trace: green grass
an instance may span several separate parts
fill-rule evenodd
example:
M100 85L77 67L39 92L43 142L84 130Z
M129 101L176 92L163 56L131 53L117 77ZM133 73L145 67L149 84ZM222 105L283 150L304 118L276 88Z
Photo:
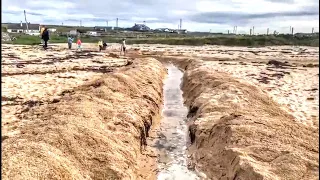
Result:
M2 42L5 43L11 44L28 45L36 45L40 44L41 41L39 36L35 36L20 34L22 35L12 35L17 39L11 42ZM62 36L52 35L50 38L49 43L67 43L67 38L66 36ZM98 41L99 39L97 38L87 37L83 37L81 38L82 42L87 43L94 43Z
M214 45L237 46L250 46L254 47L259 46L287 45L308 46L312 46L319 47L319 36L309 37L293 37L289 35L280 35L276 36L231 36L199 37L166 37L168 38L154 37L141 39L133 38L127 38L127 44L157 44L180 45L192 45L196 46L207 45ZM9 42L2 42L5 43L27 45L36 45L40 43L40 39L38 36L22 35L14 35L16 38L16 40ZM50 38L49 43L67 43L67 37L63 36L51 35ZM82 43L97 43L101 37L93 37L86 36L81 37ZM115 36L101 38L108 43L121 43L121 37L119 37Z
M233 37L219 36L217 37L213 37L199 38L195 37L187 38L167 38L145 39L137 39L127 40L128 44L157 44L180 45L193 45L197 46L206 45L215 45L236 46L254 46L252 47L261 46L286 45L312 46L319 47L319 41L318 37L306 37L300 38L296 37L274 36L239 36Z

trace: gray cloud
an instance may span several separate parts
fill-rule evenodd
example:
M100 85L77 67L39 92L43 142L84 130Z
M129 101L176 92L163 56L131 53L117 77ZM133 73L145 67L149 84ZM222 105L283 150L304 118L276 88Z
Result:
M151 1L145 0L136 0L133 2L129 0L125 0L114 2L114 0L109 0L101 1L97 3L92 3L89 1L81 1L84 2L80 4L78 0L69 0L77 4L75 9L70 9L70 13L76 13L87 12L95 14L99 18L111 19L120 18L125 19L129 19L132 17L141 17L150 18L148 17L156 18L163 21L170 21L181 18L172 16L172 11L176 10L193 11L195 6L195 2L191 0L155 0Z
M288 17L307 16L319 15L319 6L314 6L303 7L300 11L288 12L281 12L259 13L251 14L244 12L218 12L200 13L196 13L196 1L190 0L135 0L134 3L130 0L121 0L114 4L114 0L106 0L96 3L92 3L88 0L83 0L79 3L80 0L70 0L67 2L72 2L76 4L76 9L70 9L70 13L78 13L85 12L95 14L97 22L104 22L107 20L113 20L117 19L127 21L134 21L131 17L151 18L155 18L158 20L150 20L149 23L178 23L180 18L184 19L184 22L190 21L191 22L207 23L226 24L232 25L236 23L244 25L255 19L261 19L274 18L286 16ZM172 12L177 10L190 12L190 15L179 17L178 15L174 15ZM294 4L294 0L266 0L272 2ZM235 2L228 0L224 1L220 1L234 7L239 6L240 2ZM311 4L315 3L315 0L311 0ZM93 19L83 19L86 20L95 20ZM212 0L215 1L219 1L219 0Z
M196 22L206 23L227 24L232 24L245 25L251 21L251 20L262 19L275 19L278 17L289 17L314 16L318 16L319 14L319 9L317 8L312 8L306 7L300 11L284 12L280 12L260 13L256 13L252 14L250 13L236 12L238 13L232 12L214 12L202 13L198 13L187 18L191 21Z
M288 8L281 11L274 12L276 8L271 8L269 13L267 7L263 8L263 13L250 13L243 9L246 5L250 3L250 7L255 7L254 1L212 0L151 0L123 0L119 1L111 0L105 0L101 1L95 0L49 0L43 1L44 5L38 0L39 3L28 3L29 0L22 1L20 0L2 0L3 10L2 14L12 21L9 17L12 15L18 16L23 15L23 12L18 12L14 9L4 8L12 6L29 9L27 13L44 22L50 22L54 23L55 21L51 14L47 14L46 9L56 12L56 14L63 13L65 17L59 17L58 24L62 21L67 23L69 22L76 23L80 21L101 24L105 24L108 20L110 25L115 25L116 18L119 18L119 25L133 25L133 23L141 23L145 20L150 25L155 23L160 24L171 24L175 26L179 23L179 19L183 18L183 24L191 24L196 22L200 23L215 24L219 24L225 26L244 26L254 23L264 22L265 23L277 21L277 18L287 17L292 19L294 17L310 17L311 20L318 19L319 11L319 2L316 0L305 0L304 4L309 6L301 7L296 3L303 0L264 0L267 1L277 3L288 4ZM216 3L232 9L237 9L238 12L223 10L219 12L201 12L199 9L199 2L208 1ZM64 7L58 5L63 2L73 3L74 6ZM178 11L188 12L184 15L174 13ZM285 12L289 9L296 9L294 11ZM262 8L257 4L257 10Z
M12 11L8 11L4 10L3 12L2 10L2 14L7 14L14 15L21 14L21 12Z
M267 1L277 3L283 3L290 4L294 4L295 1L293 0L265 0Z

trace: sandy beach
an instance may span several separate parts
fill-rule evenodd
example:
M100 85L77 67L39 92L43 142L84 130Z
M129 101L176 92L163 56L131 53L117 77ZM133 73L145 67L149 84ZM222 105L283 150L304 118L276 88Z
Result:
M311 179L318 179L319 158L318 157L319 147L317 143L319 139L319 117L318 113L319 107L319 70L318 49L306 47L264 47L260 48L211 46L199 47L152 45L138 45L133 47L142 56L148 56L155 57L164 62L171 62L184 71L184 75L182 88L185 102L189 109L189 135L191 144L188 148L190 159L190 168L194 169L202 178L231 179Z
M62 92L67 91L84 83L99 77L104 73L113 71L118 67L124 66L128 64L128 58L117 58L109 57L108 53L91 52L90 48L91 45L84 44L84 48L90 49L90 51L77 52L76 50L69 50L62 45L51 45L49 51L44 51L40 46L32 46L2 45L2 52L2 119L3 125L17 120L16 114L22 111L23 104L30 102L42 104L58 99ZM5 126L2 126L4 134L6 133Z
M52 44L47 52L38 46L2 45L2 121L3 165L4 179L22 179L30 177L41 177L65 179L156 179L158 171L163 177L170 176L164 168L171 167L172 174L189 174L203 178L285 179L316 179L319 175L317 171L319 164L318 152L319 106L319 52L318 48L286 46L259 47L191 46L147 45L128 45L127 57L119 56L120 44L111 44L105 52L98 52L95 44L84 44L81 52L67 49L66 44ZM156 146L162 147L162 151L158 152ZM178 166L169 166L172 161ZM157 170L157 163L162 165ZM164 114L160 117L162 109Z
M297 121L305 124L318 126L319 96L319 67L319 54L318 48L308 47L278 46L256 48L240 47L210 46L199 47L159 45L134 45L132 49L139 49L140 54L147 56L151 56L169 59L182 59L203 60L205 65L213 72L226 72L234 77L260 87L272 97L277 102L282 105L282 108L294 115Z
M157 60L148 58L134 61L108 52L98 53L87 44L82 52L71 51L62 46L50 46L49 50L44 51L37 47L4 45L2 50L3 54L2 63L3 83L2 108L2 144L3 170L2 178L7 179L83 179L147 179L155 177L155 171L154 154L150 149L145 147L147 135L153 120L158 116L162 100L162 80L165 74L165 70Z

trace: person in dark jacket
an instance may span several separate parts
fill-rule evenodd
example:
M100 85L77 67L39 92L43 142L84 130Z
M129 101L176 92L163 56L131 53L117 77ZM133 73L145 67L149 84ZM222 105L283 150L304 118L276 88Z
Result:
M49 39L49 32L47 28L45 28L42 34L42 38L44 42L44 47L43 45L44 49L47 49L47 43Z

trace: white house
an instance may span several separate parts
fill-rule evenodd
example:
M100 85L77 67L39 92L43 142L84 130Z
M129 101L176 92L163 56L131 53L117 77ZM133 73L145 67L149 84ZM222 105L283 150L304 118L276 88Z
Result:
M51 32L56 32L58 30L55 28L48 28L48 31Z
M179 34L186 34L187 32L187 30L185 29L178 29L175 31Z
M40 32L40 24L34 24L28 23L28 27L29 31L27 31L27 28L26 23L22 23L22 22L19 24L20 23L8 24L7 31L9 33L25 33L34 35L38 34L39 36Z
M75 36L79 35L80 34L76 29L74 30L70 30L69 33L70 35Z
M90 36L99 36L100 34L98 32L94 31L87 31L87 33L86 34Z

